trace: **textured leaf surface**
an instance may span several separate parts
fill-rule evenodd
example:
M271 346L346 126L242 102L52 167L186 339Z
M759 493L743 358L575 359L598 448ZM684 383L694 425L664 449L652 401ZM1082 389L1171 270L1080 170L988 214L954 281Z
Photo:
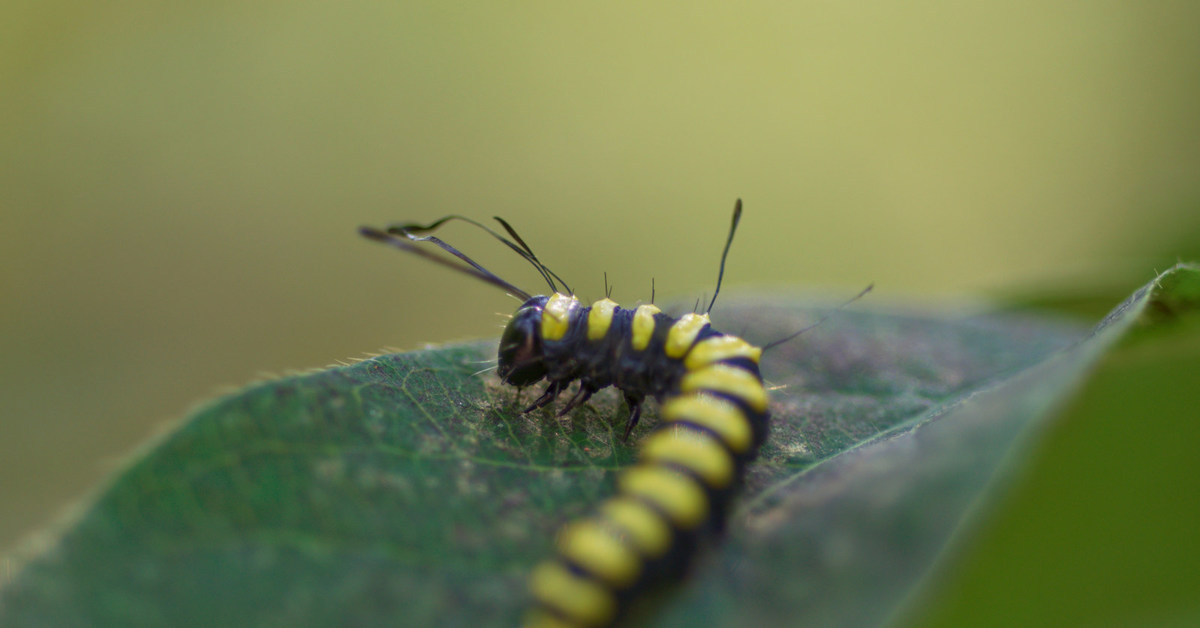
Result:
M978 628L1058 626L1200 626L1197 592L1200 588L1200 499L1200 415L1196 404L1200 383L1200 272L1179 269L1162 277L1138 321L1101 358L1083 387L1057 416L1049 429L1038 431L1036 451L1022 461L1021 475L984 521L938 566L902 625L937 628L969 625Z
M610 492L614 472L632 461L636 449L616 439L625 417L614 395L605 395L561 421L546 412L520 417L518 396L489 377L472 375L495 353L492 341L375 358L362 363L256 385L208 405L128 467L0 592L0 625L114 625L513 625L523 607L525 574L548 551L556 527ZM871 625L886 621L989 494L1015 442L1031 438L1052 407L1066 398L1089 367L1160 292L1154 283L1123 304L1091 336L1075 327L1035 318L907 315L845 311L766 357L762 370L773 390L771 439L750 473L725 542L706 554L691 578L648 604L635 619L657 625L746 624ZM777 300L738 303L716 311L717 327L761 343L813 321L822 310Z

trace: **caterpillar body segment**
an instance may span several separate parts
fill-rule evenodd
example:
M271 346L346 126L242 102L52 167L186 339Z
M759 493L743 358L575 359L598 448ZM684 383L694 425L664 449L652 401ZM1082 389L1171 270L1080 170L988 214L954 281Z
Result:
M636 592L683 571L701 540L723 531L728 502L741 481L747 463L755 457L768 432L767 397L757 365L762 351L739 338L713 330L706 315L690 314L676 320L650 305L627 310L606 299L586 307L573 296L558 293L526 300L502 336L498 374L507 383L527 386L533 373L549 381L545 392L529 409L546 406L577 380L580 386L563 411L577 406L597 391L610 385L621 389L631 409L623 436L627 437L636 425L644 399L651 396L662 404L662 421L641 443L638 464L619 474L616 494L600 504L592 514L567 524L556 538L556 555L536 568L529 583L535 605L526 618L528 626L606 626L619 618Z

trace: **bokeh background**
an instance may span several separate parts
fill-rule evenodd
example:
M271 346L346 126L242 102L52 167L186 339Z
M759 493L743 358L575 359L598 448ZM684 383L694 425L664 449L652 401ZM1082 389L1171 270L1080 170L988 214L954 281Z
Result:
M599 296L605 270L620 302L648 299L652 276L660 298L691 300L710 291L733 200L744 197L747 213L726 275L730 292L813 289L845 297L874 280L873 304L939 304L1026 294L1107 291L1117 300L1178 258L1200 256L1200 4L1192 2L756 3L555 3L323 2L93 3L66 1L5 3L0 29L0 555L87 493L132 450L206 397L271 373L322 366L382 349L497 335L498 313L515 305L498 291L356 237L356 225L430 219L449 212L510 218L541 257L587 298ZM445 236L519 286L540 289L536 275L502 247L464 227Z

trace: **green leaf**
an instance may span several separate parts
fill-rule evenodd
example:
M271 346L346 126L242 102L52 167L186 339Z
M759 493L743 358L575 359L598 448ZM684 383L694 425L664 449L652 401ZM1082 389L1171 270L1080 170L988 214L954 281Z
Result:
M1101 358L1085 384L1051 425L1037 434L1038 442L1008 495L992 508L993 513L938 565L903 625L940 627L1063 626L1200 626L1200 498L1200 414L1197 410L1197 393L1200 389L1200 273L1194 265L1164 274L1156 283L1137 322Z
M546 412L520 416L517 393L476 372L494 353L494 342L483 342L375 358L361 363L252 386L202 408L131 463L62 531L55 533L0 592L0 624L7 626L132 625L513 625L521 615L527 569L548 553L557 526L609 493L615 471L633 461L636 445L619 442L624 412L612 393L561 420ZM1174 280L1195 287L1196 267L1179 267L1131 297L1090 335L1070 324L1035 317L873 313L849 309L764 357L763 371L772 391L773 431L735 508L727 538L703 556L691 577L642 607L634 620L660 625L879 625L895 614L943 553L975 525L1021 457L1012 454L1036 442L1053 410L1067 400L1089 369L1152 303L1194 308L1186 289L1162 287ZM776 299L738 302L717 311L718 327L760 343L779 338L822 315L823 309Z

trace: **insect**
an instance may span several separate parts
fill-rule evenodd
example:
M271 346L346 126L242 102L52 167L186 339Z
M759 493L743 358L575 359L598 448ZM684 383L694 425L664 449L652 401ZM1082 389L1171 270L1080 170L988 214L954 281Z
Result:
M659 400L661 422L639 443L638 462L618 475L615 494L599 504L591 514L566 524L557 535L556 555L536 566L529 579L533 603L525 618L528 626L608 626L619 619L639 592L684 573L700 541L723 530L728 503L768 433L768 401L758 365L763 349L711 327L709 316L720 290L728 254L743 211L738 199L721 259L716 289L704 313L689 313L675 319L648 303L626 310L607 297L587 306L581 302L558 276L542 263L506 221L496 218L512 240L473 220L451 214L427 225L401 223L383 230L362 226L361 235L430 259L508 291L524 301L502 333L498 353L497 375L507 384L524 387L546 380L546 389L524 412L548 406L577 381L579 386L558 413L560 417L610 385L621 391L630 410L622 438L628 440L648 396ZM499 278L441 239L428 234L453 219L483 228L533 265L552 289L549 295L532 295ZM420 243L434 244L465 264L432 252Z

